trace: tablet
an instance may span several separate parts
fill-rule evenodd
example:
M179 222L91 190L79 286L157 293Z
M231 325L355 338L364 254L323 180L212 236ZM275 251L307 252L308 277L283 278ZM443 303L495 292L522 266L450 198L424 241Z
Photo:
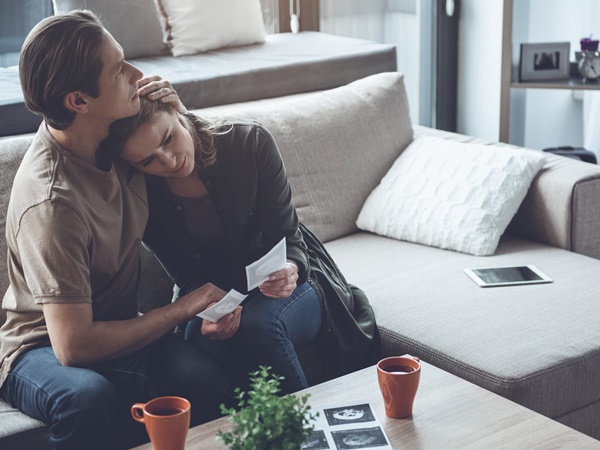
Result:
M481 287L489 287L530 284L549 283L553 282L550 278L533 265L525 265L521 266L512 266L498 267L478 268L464 269L464 271L475 283Z

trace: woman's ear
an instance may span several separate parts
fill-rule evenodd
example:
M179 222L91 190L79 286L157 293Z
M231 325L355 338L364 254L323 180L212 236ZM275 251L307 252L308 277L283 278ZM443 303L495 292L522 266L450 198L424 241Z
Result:
M88 112L89 106L85 95L79 91L75 91L66 95L64 100L64 104L65 108L72 112L77 113L84 114Z

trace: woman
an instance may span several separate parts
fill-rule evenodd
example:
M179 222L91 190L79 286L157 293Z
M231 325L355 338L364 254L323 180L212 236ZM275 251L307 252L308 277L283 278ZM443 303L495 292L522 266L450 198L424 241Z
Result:
M242 307L214 324L198 319L187 324L186 338L198 344L232 370L232 361L245 374L260 364L272 366L273 372L283 376L282 389L286 393L307 387L308 383L295 349L324 338L324 345L319 345L327 359L329 376L366 366L376 358L378 340L373 313L362 291L349 286L317 238L299 222L283 162L273 138L267 130L255 122L246 119L214 124L190 114L176 101L179 111L170 104L141 99L141 109L139 115L114 123L104 147L149 175L148 186L150 218L143 242L155 253L179 289L179 295L210 281L224 290L246 291L245 267L265 254L284 237L288 261L282 269L270 275L269 280L250 292Z

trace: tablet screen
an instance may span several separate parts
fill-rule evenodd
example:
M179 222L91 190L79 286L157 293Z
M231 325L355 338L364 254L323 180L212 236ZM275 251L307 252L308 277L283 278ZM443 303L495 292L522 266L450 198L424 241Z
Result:
M478 285L483 287L522 284L531 284L552 282L553 281L534 266L528 265L524 266L499 267L491 268L483 268L465 269L466 274L475 281Z

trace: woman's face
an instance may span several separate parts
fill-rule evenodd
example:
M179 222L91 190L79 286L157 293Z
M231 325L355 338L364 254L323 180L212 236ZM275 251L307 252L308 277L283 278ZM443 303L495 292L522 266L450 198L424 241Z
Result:
M185 177L191 174L195 168L194 153L194 143L188 130L181 124L176 113L172 112L158 111L154 120L141 125L125 144L121 156L124 160L140 170L148 174L165 177Z

